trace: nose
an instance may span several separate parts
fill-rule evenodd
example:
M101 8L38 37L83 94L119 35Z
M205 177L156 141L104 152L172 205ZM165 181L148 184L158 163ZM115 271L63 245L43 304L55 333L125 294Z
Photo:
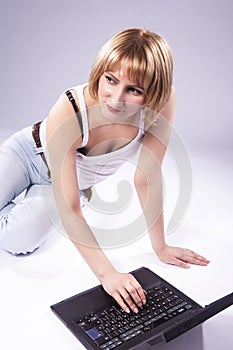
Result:
M125 105L125 96L124 89L120 87L116 87L112 93L111 100L111 101L117 109L118 108L119 108Z

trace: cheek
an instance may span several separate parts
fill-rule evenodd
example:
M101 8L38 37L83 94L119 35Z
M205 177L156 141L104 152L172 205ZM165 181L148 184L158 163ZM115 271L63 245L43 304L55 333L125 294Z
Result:
M137 112L141 110L142 106L141 108L141 105L137 104L127 104L127 108L126 110L128 114L133 115L131 114L136 114Z
M136 106L134 107L140 109L144 104L145 103L145 99L142 95L142 97L138 97L132 96L133 97L129 98L127 102L130 104Z
M107 95L106 90L102 87L100 87L98 91L98 97L99 103L104 103Z
M110 93L109 88L103 79L104 78L100 78L99 82L98 91L98 96L100 103L103 99L103 98L107 97Z

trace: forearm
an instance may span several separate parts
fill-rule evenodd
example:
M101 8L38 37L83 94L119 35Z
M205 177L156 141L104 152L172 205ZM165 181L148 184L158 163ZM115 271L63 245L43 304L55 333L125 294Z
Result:
M161 176L157 177L157 181L153 181L153 183L146 182L136 185L138 196L144 216L146 221L147 227L149 233L152 246L156 253L163 249L166 246L164 230L163 207L162 179Z
M113 266L100 247L98 248L93 248L81 245L78 243L73 241L74 244L77 249L89 266L100 282L101 283L102 283L104 278L108 275L110 275L114 272L116 271L114 267Z
M196 253L191 250L183 248L175 247L170 246L166 244L165 239L164 228L162 200L162 186L156 186L157 182L154 186L146 186L145 184L137 187L139 199L141 203L147 224L152 246L159 259L164 262L170 264L176 265L183 268L189 268L189 263L205 266L210 262L205 258Z
M161 214L154 225L154 226L148 229L152 247L155 252L157 253L161 251L166 245L164 229L164 224L163 213L161 213Z
M110 274L115 271L113 266L104 253L100 247L91 230L81 212L77 213L70 211L66 215L62 214L62 223L65 230L70 239L79 252L101 283L104 277L108 274Z

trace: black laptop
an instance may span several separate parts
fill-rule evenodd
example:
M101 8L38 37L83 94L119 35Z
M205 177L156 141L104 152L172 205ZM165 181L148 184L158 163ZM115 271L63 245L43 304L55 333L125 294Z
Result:
M161 343L166 343L193 328L233 304L233 292L218 300L204 307L201 306L179 290L156 274L147 268L143 267L131 272L147 292L147 302L145 306L142 306L137 314L132 312L128 314L121 309L112 297L109 296L100 285L76 295L51 306L51 309L87 349L100 350L105 350L114 349L118 350L139 349L150 349L155 348Z

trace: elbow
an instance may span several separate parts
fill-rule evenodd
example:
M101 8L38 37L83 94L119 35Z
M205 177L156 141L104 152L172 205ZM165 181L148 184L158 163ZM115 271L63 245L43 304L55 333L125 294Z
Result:
M84 219L81 207L78 202L70 203L69 204L65 201L59 201L61 202L57 205L60 218L62 224L65 229L70 226L71 223L75 223L76 224L81 221L82 221L83 223Z
M145 174L142 173L142 171L136 171L136 172L134 176L134 185L137 192L139 193L143 191L143 192L148 189L148 180Z
M161 204L163 199L163 191L162 180L161 171L158 175L158 173L154 173L146 176L145 174L139 172L135 174L134 181L135 188L137 192L138 196L140 202L142 207L144 208L146 204L146 202L148 206L149 202L151 207L155 206L155 202L156 200L156 205L157 207L160 202L159 206L163 205Z
M134 178L134 185L137 191L140 191L141 189L145 190L146 189L152 188L156 185L157 188L159 186L157 185L162 185L162 175L161 168L154 170L156 171L145 172L141 169L138 168L135 173Z

